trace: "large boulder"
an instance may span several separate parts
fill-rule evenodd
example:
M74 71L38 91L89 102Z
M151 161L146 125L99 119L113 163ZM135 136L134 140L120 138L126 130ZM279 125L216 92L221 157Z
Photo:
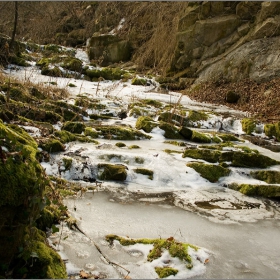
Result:
M131 58L131 54L132 50L129 42L120 38L117 36L109 34L103 35L99 34L95 34L89 39L88 44L88 55L90 60L96 60L99 65L103 66L107 66L114 63L123 62L127 61Z

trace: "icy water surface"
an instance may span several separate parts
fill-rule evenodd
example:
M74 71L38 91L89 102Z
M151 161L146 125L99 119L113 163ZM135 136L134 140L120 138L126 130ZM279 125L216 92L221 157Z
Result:
M136 238L167 238L171 236L180 241L191 243L206 248L209 255L209 261L205 266L205 270L201 269L196 277L206 279L210 278L221 279L258 279L279 278L280 273L279 246L280 233L279 228L280 220L264 220L254 223L230 224L226 225L212 222L205 218L179 208L165 204L139 203L118 203L107 194L103 192L93 194L88 192L84 198L70 198L65 201L72 214L77 218L79 226L85 233L97 243L110 260L116 262L129 269L131 278L154 278L154 274L143 266L138 267L139 258L129 255L119 248L110 249L104 239L106 234L114 234ZM106 265L100 260L100 256L94 246L89 244L85 237L76 231L72 236L61 242L61 253L69 258L68 273L74 273L82 269L87 270L94 265L94 270L102 269L108 278L118 278L119 276L110 265ZM65 232L65 236L70 233ZM75 205L76 211L73 210Z

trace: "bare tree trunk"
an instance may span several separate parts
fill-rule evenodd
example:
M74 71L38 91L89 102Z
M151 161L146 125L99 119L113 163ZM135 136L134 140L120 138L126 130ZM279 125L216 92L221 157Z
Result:
M17 27L18 19L18 3L16 0L14 3L14 26L11 39L10 45L10 49L12 49L14 44Z

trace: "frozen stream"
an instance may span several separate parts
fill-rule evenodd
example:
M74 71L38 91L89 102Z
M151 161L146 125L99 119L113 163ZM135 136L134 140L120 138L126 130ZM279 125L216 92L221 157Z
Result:
M94 180L99 177L97 165L101 163L120 164L127 168L127 177L124 182L104 181L98 191L85 193L83 197L71 197L64 200L72 216L77 219L78 225L88 237L76 230L71 230L64 224L61 231L52 235L48 238L67 262L68 275L75 275L78 279L80 270L90 272L100 278L122 278L126 275L122 269L117 270L103 261L95 247L93 241L99 246L104 254L112 261L130 270L129 276L133 279L154 279L158 277L154 269L144 256L150 251L144 245L133 248L125 248L116 243L111 248L104 239L107 234L114 234L136 238L167 238L172 237L180 241L200 246L199 258L204 260L210 258L208 263L200 262L194 257L194 269L181 271L173 278L236 279L265 279L280 278L280 261L279 257L280 247L280 218L279 205L270 201L246 196L225 187L231 183L266 184L250 176L251 168L230 167L230 174L213 183L203 178L193 169L185 165L194 159L181 157L185 147L165 143L164 131L156 127L148 134L153 138L145 140L124 141L127 146L120 148L115 146L118 140L98 138L99 144L72 142L66 144L64 153L51 154L50 161L41 163L48 175L58 176L85 186L95 186ZM50 87L68 88L70 95L66 101L73 104L77 95L82 94L91 99L98 99L114 117L109 120L102 121L102 125L118 125L135 127L137 117L131 116L121 120L116 116L120 110L128 110L128 105L142 99L150 99L160 101L167 105L181 104L186 111L191 110L206 111L209 117L206 121L200 121L194 128L206 132L217 132L222 128L228 133L243 135L240 119L250 114L233 110L228 107L196 102L187 97L175 92L160 94L153 83L148 86L132 86L130 82L112 81L92 82L84 80L42 76L34 64L30 67L4 70L8 74L25 81L35 81L39 84L46 84ZM280 153L273 152L245 141L236 141L234 149L238 146L247 146L280 162ZM142 174L133 171L140 166L153 171L153 180ZM67 171L63 165L63 158L71 158L73 164ZM104 112L100 110L87 109L88 114L99 114ZM85 54L79 50L76 55L87 63ZM158 109L150 107L146 110L155 117ZM274 165L267 169L279 171L280 165ZM263 135L263 125L259 124L259 136ZM140 149L130 149L129 145L138 145ZM56 123L55 129L60 130L62 124ZM180 152L165 153L166 149ZM184 140L186 145L197 145ZM89 121L89 117L84 117L85 122ZM71 83L77 87L67 87Z
M231 279L260 279L279 278L280 273L279 246L279 234L280 220L264 220L254 223L247 223L226 225L214 223L193 213L169 205L142 203L118 203L103 192L93 194L88 192L83 199L67 199L66 203L72 214L78 219L80 228L97 243L110 260L130 269L132 279L141 278L155 278L154 274L144 266L140 269L137 263L141 258L131 256L119 248L110 249L104 239L105 234L114 234L136 238L146 237L151 238L167 238L171 236L181 241L191 243L206 248L210 251L209 263L205 264L206 270L199 278L208 279ZM89 271L102 269L108 278L119 278L118 274L109 266L103 263L94 246L89 244L89 240L76 231L66 230L62 236L69 236L65 241L61 241L61 253L69 259L68 272L73 273L78 272L82 269ZM76 205L76 211L72 210Z

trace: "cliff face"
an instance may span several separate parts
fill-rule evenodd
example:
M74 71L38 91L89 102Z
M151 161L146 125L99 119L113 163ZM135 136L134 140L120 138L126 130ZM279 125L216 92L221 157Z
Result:
M184 71L186 77L195 77L197 82L222 79L230 81L235 81L246 78L254 80L267 80L279 76L280 63L279 40L280 31L279 27L280 11L280 2L204 2L195 4L188 8L185 16L180 19L176 39L177 45L171 67L176 71Z

